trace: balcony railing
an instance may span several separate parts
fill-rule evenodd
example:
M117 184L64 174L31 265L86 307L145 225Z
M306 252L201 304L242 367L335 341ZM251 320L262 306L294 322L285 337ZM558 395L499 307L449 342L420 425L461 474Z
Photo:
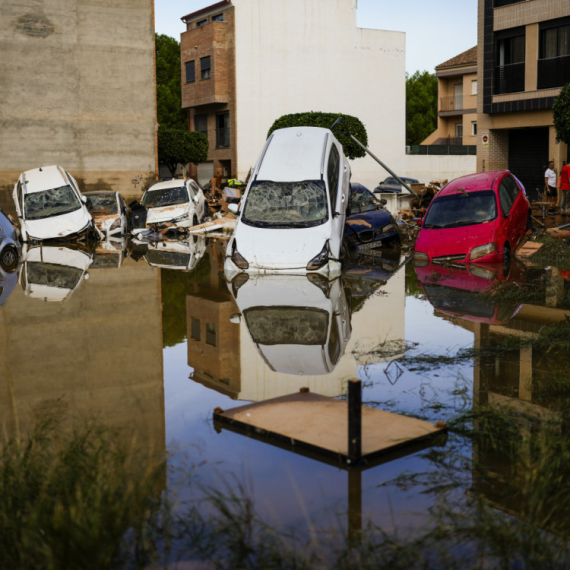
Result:
M225 128L216 128L216 148L230 148L230 128L229 127Z
M521 62L495 67L495 73L494 94L502 94L523 91L525 90L525 62Z
M494 0L494 7L496 8L505 6L521 2L526 0Z
M559 87L563 86L570 81L570 55L544 59L538 59L538 81L537 85L538 89L543 89Z
M463 96L453 96L449 97L441 97L441 106L440 111L446 111L463 110L464 106L463 105Z

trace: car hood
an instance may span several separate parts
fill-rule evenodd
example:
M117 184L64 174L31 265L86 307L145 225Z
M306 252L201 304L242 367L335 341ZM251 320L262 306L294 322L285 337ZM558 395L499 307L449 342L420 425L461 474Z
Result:
M92 219L86 208L82 207L73 212L66 214L38 220L24 220L23 225L30 237L41 240L53 239L57 239L75 234L83 230Z
M391 217L389 212L383 209L351 215L346 220L346 226L352 230L358 233L365 230L372 230L381 229L391 222Z
M495 242L497 225L495 221L455 228L439 229L432 229L422 228L416 241L415 250L421 252L426 252L431 258L435 257L464 254L469 254L473 248L490 243Z
M160 208L149 208L147 211L147 225L149 225L164 222L169 222L189 212L189 203L172 206L168 206Z
M270 270L293 269L306 269L307 264L322 251L325 244L331 236L331 226L330 222L315 227L307 228L281 229L257 228L238 222L234 235L237 250L247 261L253 267Z

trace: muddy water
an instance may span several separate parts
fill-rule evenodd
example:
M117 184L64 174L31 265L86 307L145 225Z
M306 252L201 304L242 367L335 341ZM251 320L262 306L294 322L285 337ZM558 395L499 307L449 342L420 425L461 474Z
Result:
M3 426L8 434L27 434L39 419L54 416L66 425L92 417L169 455L169 486L186 499L198 497L200 485L188 485L186 476L203 485L236 490L243 484L262 518L276 528L294 528L306 534L358 528L370 521L401 536L426 531L438 497L425 492L426 483L398 485L401 476L440 477L431 450L414 450L356 474L214 425L211 412L298 392L302 386L325 396L345 397L347 380L358 376L364 383L363 400L370 405L432 421L450 420L480 404L523 408L539 416L548 414L548 406L536 400L532 387L539 351L527 348L482 361L460 355L493 346L510 338L531 338L548 325L565 322L568 285L564 272L519 266L475 269L414 268L400 251L355 259L340 279L332 283L304 277L272 277L241 279L228 284L222 275L225 242L195 237L183 243L148 246L116 241L89 252L63 246L31 249L16 273L2 275L0 303L0 404ZM533 302L499 301L478 294L482 289L549 277ZM436 451L460 450L461 457L477 457L481 448L453 433ZM458 466L458 499L478 485L476 477L468 465ZM500 494L488 497L498 511L516 512L516 505L502 505Z

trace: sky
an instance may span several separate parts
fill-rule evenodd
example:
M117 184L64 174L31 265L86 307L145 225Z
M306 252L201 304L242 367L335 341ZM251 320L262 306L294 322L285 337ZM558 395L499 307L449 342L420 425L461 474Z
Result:
M417 70L434 72L435 66L477 45L477 0L358 0L357 26L365 28L371 28L406 32L406 69L411 75ZM157 33L172 36L178 40L185 27L180 18L185 15L213 4L217 0L155 0L155 25Z

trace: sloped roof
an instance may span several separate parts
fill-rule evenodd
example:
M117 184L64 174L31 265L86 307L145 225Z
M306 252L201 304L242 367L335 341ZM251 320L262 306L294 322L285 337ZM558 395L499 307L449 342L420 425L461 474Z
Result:
M460 66L469 65L477 65L477 46L476 46L460 54L437 66L436 69L437 70L444 68Z

